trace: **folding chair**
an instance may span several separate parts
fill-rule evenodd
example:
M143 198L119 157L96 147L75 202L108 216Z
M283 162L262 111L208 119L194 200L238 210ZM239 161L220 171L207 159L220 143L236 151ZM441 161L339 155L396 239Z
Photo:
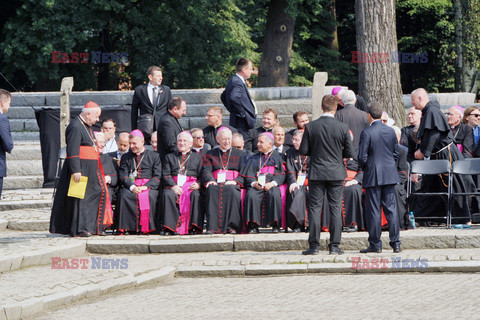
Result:
M480 195L477 188L475 192L453 192L453 179L455 175L476 175L480 174L480 158L471 158L467 160L460 160L454 161L452 167L451 174L449 178L450 191L451 195L450 214L454 213L453 212L453 201L455 197L471 197ZM471 218L470 216L460 217L452 217L451 214L448 221L447 219L447 227L451 227L452 219L460 219Z
M52 198L56 197L55 196L56 191L58 183L60 176L62 165L64 161L66 158L66 147L64 147L59 150L57 160L56 175L54 181L54 188Z
M413 199L418 196L426 197L431 196L442 196L442 199L446 199L447 215L440 217L415 217L415 219L446 219L448 228L448 220L451 216L450 207L451 200L450 199L450 188L451 184L450 181L450 172L451 166L449 160L416 160L411 163L410 171L408 176L407 197L409 205L413 203ZM446 192L418 192L412 193L412 186L411 175L412 173L424 175L430 175L449 174L448 185Z

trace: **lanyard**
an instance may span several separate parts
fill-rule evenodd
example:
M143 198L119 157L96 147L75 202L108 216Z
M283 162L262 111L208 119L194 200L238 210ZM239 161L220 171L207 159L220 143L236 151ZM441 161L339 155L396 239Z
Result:
M301 171L304 172L306 171L306 168L307 156L305 156L299 155L299 160L301 167ZM304 159L302 162L302 157L304 157Z
M178 158L177 160L180 168L180 173L179 171L180 175L184 169L185 171L185 164L186 164L190 157L191 153L190 153L185 161L181 162Z
M257 173L257 175L260 175L261 171L261 168L262 170L264 166L265 167L268 161L273 153L273 151L271 151L264 163L263 166L261 163L262 155L260 155L259 164L259 169Z
M144 153L141 158L137 165L135 167L135 172L138 172L138 169L146 154L145 150Z
M97 151L97 146L96 142L92 136L91 130L89 126L88 130L83 120L79 116L79 119L81 123L87 132L88 135L91 140L96 151Z

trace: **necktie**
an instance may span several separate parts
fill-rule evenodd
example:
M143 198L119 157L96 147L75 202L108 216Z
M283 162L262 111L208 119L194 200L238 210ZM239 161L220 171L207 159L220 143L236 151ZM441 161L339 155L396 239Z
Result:
M154 86L152 89L152 104L154 108L155 109L157 105L158 95L157 91L158 87Z

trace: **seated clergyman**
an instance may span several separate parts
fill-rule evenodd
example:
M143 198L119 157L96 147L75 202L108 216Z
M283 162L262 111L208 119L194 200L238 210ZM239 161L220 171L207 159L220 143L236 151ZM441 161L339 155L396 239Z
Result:
M244 201L244 217L247 224L249 233L257 233L260 226L266 227L271 226L273 232L280 232L282 207L281 192L279 186L283 184L285 180L284 162L278 152L273 150L274 138L271 132L265 132L259 135L257 146L259 151L250 157L246 166L242 171L242 176L245 180L245 185L247 192Z
M118 220L117 226L120 232L147 233L155 230L155 215L162 168L160 158L157 152L149 150L144 147L144 138L142 132L137 129L132 131L129 138L130 146L130 150L122 156L119 170L119 174L122 187L119 193L118 206L117 210Z
M201 179L202 161L201 155L191 151L193 143L193 138L190 132L183 131L177 137L177 146L178 150L165 156L163 176L163 184L164 188L162 196L163 227L166 235L177 234L201 233L203 229L203 210L200 199L200 184L196 181Z

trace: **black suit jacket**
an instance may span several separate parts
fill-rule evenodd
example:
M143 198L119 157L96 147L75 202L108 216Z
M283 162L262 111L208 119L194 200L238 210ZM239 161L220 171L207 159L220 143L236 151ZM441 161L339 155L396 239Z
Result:
M367 117L367 113L358 109L353 105L346 105L343 109L336 111L335 118L344 123L347 124L348 128L352 131L353 137L353 144L355 152L355 157L358 152L358 148L360 139L360 135L363 129L369 126L368 118Z
M364 171L363 184L365 188L385 185L396 184L400 182L396 162L399 156L399 151L397 147L398 140L393 129L384 124L379 119L370 126L364 129L361 134L358 157L358 161L361 167Z
M10 153L14 146L11 135L10 126L9 120L4 114L0 113L0 177L5 177L7 173L6 160L6 152Z
M247 133L245 139L245 144L244 149L249 152L254 153L258 152L258 146L257 148L258 139L259 135L267 131L272 133L273 135L273 129L271 129L267 130L262 127L256 127L258 128L250 129Z
M147 93L148 83L136 87L134 93L132 101L131 110L131 122L132 130L137 129L138 114L140 110L140 115L149 114L153 114L154 109ZM171 91L169 87L164 85L160 85L159 90L157 106L155 114L153 128L157 128L160 119L163 114L167 111L167 107L172 98L171 95Z
M234 75L229 80L226 87L221 96L222 103L230 113L230 119L229 124L243 133L254 127L256 122L256 114L254 105L246 85L238 75Z
M307 124L305 130L299 150L301 154L310 156L310 167L308 178L310 180L337 181L345 179L347 175L343 159L353 157L353 151L352 143L347 125L339 121L333 117L324 115L318 119Z
M158 144L157 151L160 155L162 162L166 155L173 152L177 151L177 137L183 130L177 119L168 111L163 114L164 115L160 118L157 130Z

